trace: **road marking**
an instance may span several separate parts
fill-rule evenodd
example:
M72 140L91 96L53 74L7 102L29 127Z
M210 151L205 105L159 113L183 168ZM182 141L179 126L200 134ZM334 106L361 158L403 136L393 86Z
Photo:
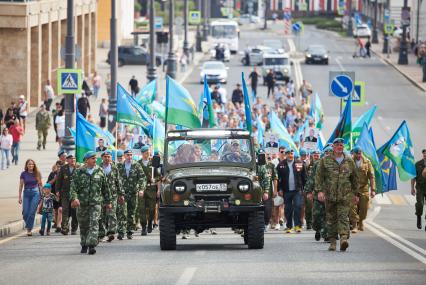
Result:
M389 194L389 197L393 204L398 205L404 205L408 204L406 202L401 195Z
M175 284L178 285L186 285L190 283L192 279L194 274L197 269L196 267L188 267L190 268L186 268L178 280Z
M289 38L287 39L288 43L290 52L295 52L296 50L295 44L292 38Z
M416 200L415 196L411 195L404 195L404 196L406 200L409 205L414 206L416 202Z
M374 197L374 201L376 204L383 205L391 205L392 203L387 195L388 194L379 194Z
M368 214L368 216L366 220L367 221L373 221L379 213L381 209L381 207L379 206L375 207L374 207L373 211Z
M339 61L343 58L339 56L339 57L336 58L336 61L339 66L339 68L342 70L340 71L344 71L345 70L341 62Z

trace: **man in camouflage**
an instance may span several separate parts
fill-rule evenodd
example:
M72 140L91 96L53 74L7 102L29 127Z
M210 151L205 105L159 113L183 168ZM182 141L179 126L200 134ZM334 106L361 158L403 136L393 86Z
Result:
M156 204L156 199L159 194L157 184L160 178L157 172L152 166L152 162L150 158L150 151L148 146L143 146L141 149L142 157L139 162L141 166L147 181L146 187L145 191L140 194L139 193L138 204L140 220L142 227L141 235L144 236L148 234L146 233L151 233L153 228L152 223L153 222Z
M313 205L312 200L307 199L307 195L305 191L303 195L304 204L302 208L302 210L301 219L305 218L306 222L306 229L311 231L312 227L312 223L313 215L312 211ZM306 149L302 148L301 150L300 148L300 158L304 165L306 170L307 176L309 179L313 165L310 160Z
M348 241L349 235L349 212L352 198L357 204L359 199L359 190L358 179L353 159L344 153L344 140L341 138L336 138L333 142L333 153L320 160L315 180L315 187L318 193L318 200L326 203L326 217L328 234L330 241L329 251L336 251L336 239L340 234L340 250L345 252L349 245Z
M126 200L125 198L123 203L118 203L117 206L116 210L117 224L117 239L122 240L127 230L127 205ZM124 154L122 150L117 150L116 155L117 160L114 164L118 170L123 161L123 156ZM121 187L124 193L124 189L122 185L122 178L119 170L119 174L121 185Z
M80 225L81 253L95 254L96 252L95 248L98 243L99 229L99 221L103 207L110 209L112 208L111 201L111 195L104 172L100 167L96 165L96 152L90 151L84 155L85 165L75 170L71 184L71 191L70 195L72 208L77 208L77 214Z
M420 229L422 228L421 218L423 214L424 203L426 198L426 149L423 149L422 152L423 158L415 163L416 173L416 177L411 180L411 194L416 196L415 213L417 217L417 228ZM426 232L426 226L425 229Z
M71 207L70 192L70 188L73 177L73 174L78 167L74 155L68 155L66 158L67 164L66 164L60 168L55 184L55 190L59 193L61 202L62 210L62 216L61 233L64 235L68 235L69 231L69 221L70 217L72 218L71 223L71 234L75 235L78 228L78 222L76 210Z
M317 193L315 189L315 177L317 172L320 156L320 152L316 150L312 154L312 160L308 172L309 172L309 176L304 190L306 194L307 200L313 202L313 212L312 210L313 218L313 222L312 226L315 231L315 240L318 241L322 238L326 241L328 240L327 233L327 229L325 221L325 203L318 200Z
M135 217L137 205L137 200L138 194L140 195L144 192L146 183L146 178L144 173L139 163L133 161L133 155L131 150L124 151L125 160L122 164L118 164L119 172L123 183L123 187L125 194L127 206L127 238L132 239L135 226ZM118 238L120 239L120 235Z
M106 181L109 186L111 194L111 200L112 208L108 209L103 207L102 210L101 218L99 221L99 240L102 240L107 234L108 238L107 241L110 242L114 239L114 235L117 230L117 203L123 204L125 200L124 196L125 194L121 182L121 178L116 165L112 163L112 155L111 151L107 150L102 153L102 159L103 163L101 165L102 168L106 177Z
M273 204L273 199L277 194L277 190L278 188L277 183L278 179L274 163L272 162L272 158L270 154L266 155L268 156L266 167L269 184L268 199L264 201L265 209L264 213L265 217L265 230L268 228L272 214Z
M37 149L37 150L41 150L42 145L44 150L46 147L46 140L48 133L48 131L51 125L51 121L49 113L46 109L44 104L40 106L40 110L37 112L36 117L36 129L38 134Z
M361 147L354 147L352 151L356 167L356 172L358 177L359 185L359 192L360 192L358 204L352 204L350 215L350 220L352 227L352 233L355 233L359 230L364 231L363 222L366 218L369 205L369 197L374 198L375 194L376 185L375 180L375 175L373 167L371 161L367 157L363 156ZM369 184L371 189L371 193L369 193Z

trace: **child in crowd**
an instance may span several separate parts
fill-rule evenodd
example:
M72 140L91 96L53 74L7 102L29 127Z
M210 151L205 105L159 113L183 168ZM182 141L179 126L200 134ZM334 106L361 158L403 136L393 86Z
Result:
M43 192L41 200L39 206L41 211L42 217L41 228L39 232L42 236L44 235L45 231L46 221L47 223L47 230L45 234L50 235L51 224L52 220L53 212L53 202L56 198L56 196L52 193L51 192L52 187L51 184L47 183L43 186L42 192Z

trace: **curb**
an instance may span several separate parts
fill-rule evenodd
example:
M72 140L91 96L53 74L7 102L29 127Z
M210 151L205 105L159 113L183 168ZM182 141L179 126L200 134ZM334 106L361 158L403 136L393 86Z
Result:
M426 92L426 88L424 87L412 77L408 75L398 67L398 66L388 59L380 54L380 53L375 51L371 49L371 50L374 54L396 70L414 85L421 90L421 91Z
M0 226L0 238L6 237L12 235L13 235L25 229L25 224L23 220L19 221L18 221L3 225ZM41 216L39 215L37 215L35 219L34 226L40 225L41 221Z

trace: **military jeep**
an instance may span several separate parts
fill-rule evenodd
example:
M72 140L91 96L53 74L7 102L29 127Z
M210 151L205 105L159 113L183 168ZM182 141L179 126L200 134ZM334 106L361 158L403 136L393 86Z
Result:
M168 131L165 139L164 160L164 176L161 188L161 194L159 214L160 218L160 246L162 250L176 250L176 235L191 230L200 233L210 228L231 228L237 232L243 232L244 242L251 249L259 249L264 247L264 207L262 201L263 192L256 176L256 159L258 164L266 164L264 155L256 158L253 146L253 141L248 131L244 130L224 129L197 129L189 130Z

